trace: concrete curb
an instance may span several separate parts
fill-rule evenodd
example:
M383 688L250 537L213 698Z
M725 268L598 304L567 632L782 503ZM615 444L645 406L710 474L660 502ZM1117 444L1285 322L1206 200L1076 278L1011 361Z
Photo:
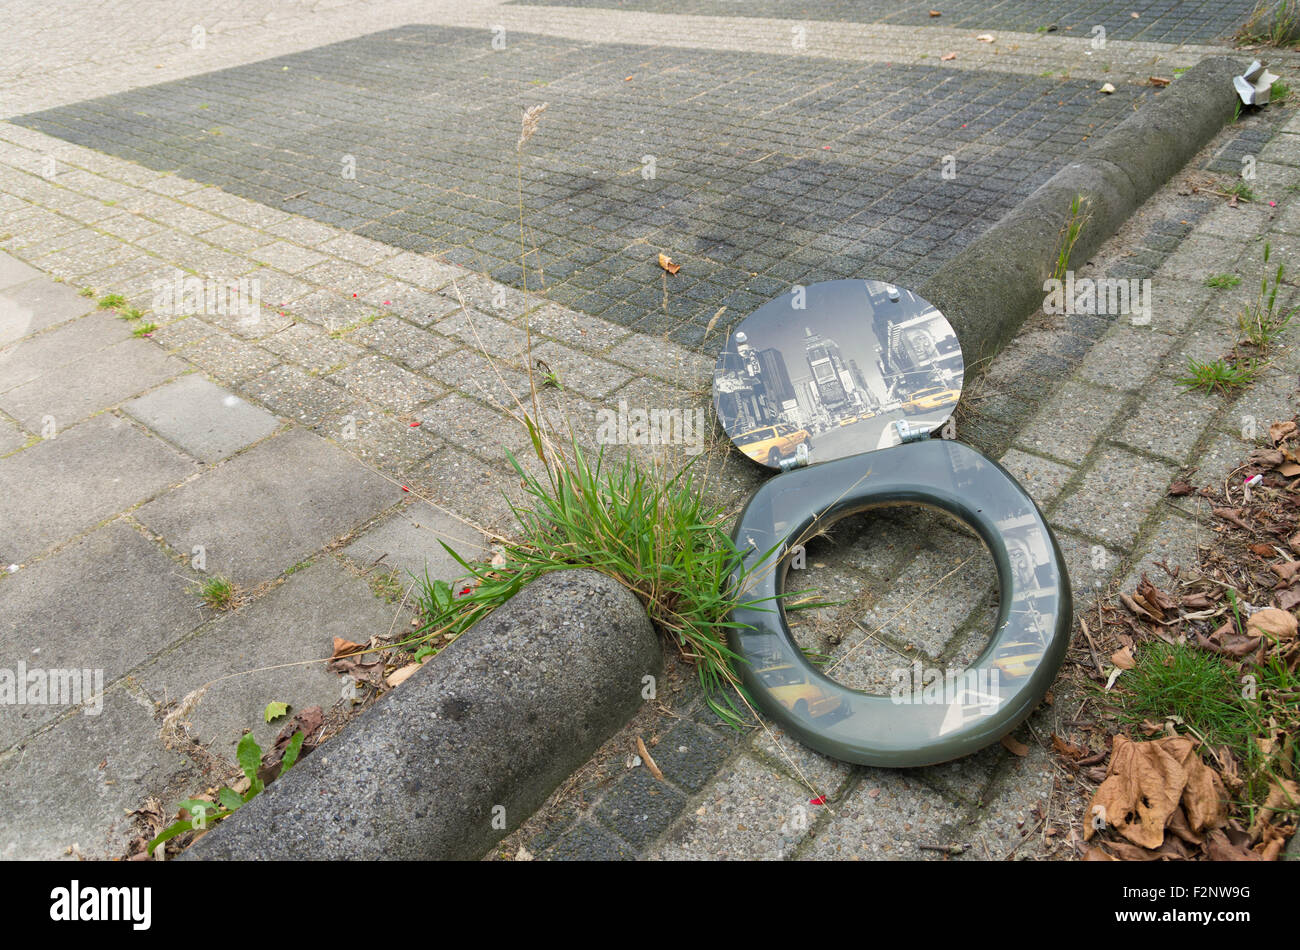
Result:
M1148 198L1186 164L1232 118L1236 96L1231 80L1245 65L1228 56L1204 59L1091 147L1080 160L1064 168L943 266L916 290L940 309L956 329L969 367L996 354L1044 299L1043 283L1053 271L1072 200L1079 195L1089 201L1091 216L1073 249L1072 261L1084 262Z
M530 584L309 757L187 850L183 859L478 859L534 812L560 783L588 760L640 708L645 677L661 675L663 659L657 636L638 599L615 580L591 570L555 571Z

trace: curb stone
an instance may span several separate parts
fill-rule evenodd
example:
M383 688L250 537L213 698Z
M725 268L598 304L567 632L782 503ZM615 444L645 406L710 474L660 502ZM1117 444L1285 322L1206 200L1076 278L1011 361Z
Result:
M1231 80L1244 67L1233 57L1215 57L1203 60L1092 146L1080 160L1065 167L953 258L917 290L943 312L961 339L968 367L996 354L1027 318L1043 304L1043 282L1051 275L1072 200L1079 195L1088 201L1091 215L1072 251L1073 260L1084 262L1142 203L1198 153L1231 118L1236 97Z
M642 702L643 677L661 675L663 660L656 633L638 600L618 582L594 571L577 569L551 572L523 589L403 684L347 726L345 730L186 851L181 858L193 860L254 859L478 859L535 811L550 793L633 715Z

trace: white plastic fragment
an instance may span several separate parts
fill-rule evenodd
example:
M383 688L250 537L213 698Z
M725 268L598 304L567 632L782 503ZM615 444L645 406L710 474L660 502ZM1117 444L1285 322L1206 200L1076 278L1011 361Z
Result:
M1270 100L1272 85L1279 77L1266 69L1257 59L1252 62L1244 74L1233 79L1235 89L1244 104L1261 106L1267 104Z

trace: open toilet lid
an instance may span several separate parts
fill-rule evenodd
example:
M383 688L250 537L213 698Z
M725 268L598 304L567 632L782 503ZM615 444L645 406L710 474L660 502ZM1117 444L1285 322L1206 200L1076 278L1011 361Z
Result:
M907 432L930 432L943 427L955 409L963 383L964 359L954 330L939 310L910 290L874 280L838 280L799 286L763 305L735 326L714 368L714 406L724 430L739 449L753 460L776 469L800 459L812 464L894 446L904 440L897 422L905 422Z

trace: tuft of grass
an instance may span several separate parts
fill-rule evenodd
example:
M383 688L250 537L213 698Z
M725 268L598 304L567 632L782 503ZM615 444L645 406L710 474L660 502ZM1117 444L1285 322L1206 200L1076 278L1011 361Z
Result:
M100 298L97 303L98 309L112 309L116 310L126 304L126 299L122 294L110 293Z
M1225 393L1233 389L1244 387L1254 382L1263 367L1257 360L1244 360L1234 361L1223 359L1205 362L1188 357L1187 374L1177 379L1177 383L1188 390L1200 390L1211 394L1217 391Z
M1212 275L1206 278L1204 282L1207 287L1218 289L1230 289L1241 284L1242 278L1238 275L1225 273Z
M1236 41L1243 45L1267 45L1279 47L1290 47L1300 40L1300 0L1260 0L1246 21L1235 34Z
M1080 195L1076 195L1072 200L1068 217L1061 231L1061 240L1053 276L1057 280L1064 280L1066 273L1069 269L1070 256L1090 216L1087 201Z
M118 315L120 319L124 319L129 321L139 319L144 316L144 312L138 308L134 307L128 307L120 311Z
M1290 93L1289 85L1283 79L1278 79L1270 86L1270 103L1279 103L1284 101L1289 97Z
M1276 655L1263 665L1235 668L1218 656L1189 646L1154 642L1142 650L1133 669L1123 679L1124 688L1121 694L1121 719L1135 726L1145 719L1160 723L1175 717L1206 746L1216 750L1224 746L1243 766L1246 801L1257 801L1266 795L1271 778L1289 776L1300 763L1300 748L1293 744L1274 750L1256 740L1278 733L1293 734L1300 728L1300 707L1295 698L1300 686L1300 673L1291 671ZM1253 677L1247 690L1245 676Z
M156 331L160 326L155 323L145 323L137 326L132 331L134 337L142 337Z
M238 606L238 596L235 586L229 579L219 575L214 575L207 578L199 585L198 593L202 602L211 609L221 611L229 611Z
M368 582L373 595L389 604L396 603L402 596L404 592L404 583L400 572L393 570L385 572L368 575Z
M1288 328L1300 308L1278 310L1277 298L1285 273L1285 264L1281 262L1271 274L1268 269L1271 255L1271 244L1266 243L1264 250L1264 275L1261 279L1260 290L1254 303L1250 308L1238 314L1238 325L1247 342L1264 351Z
M95 292L94 288L88 287L84 287L78 292L80 296L89 298L94 296Z
M445 582L422 579L419 602L426 620L418 632L423 639L449 641L517 592L525 584L549 571L583 566L615 578L639 598L654 623L694 664L710 705L723 720L735 726L744 721L728 689L744 695L731 664L736 658L726 641L727 630L737 625L727 617L733 609L758 602L744 597L746 577L732 578L741 557L724 527L726 512L705 502L692 470L694 459L670 477L631 458L608 465L603 450L592 460L574 442L565 456L554 450L544 453L535 435L534 445L546 469L540 477L524 469L512 454L508 457L526 492L528 507L510 506L523 529L522 540L506 545L495 566L471 564L443 544L470 576L455 592Z

